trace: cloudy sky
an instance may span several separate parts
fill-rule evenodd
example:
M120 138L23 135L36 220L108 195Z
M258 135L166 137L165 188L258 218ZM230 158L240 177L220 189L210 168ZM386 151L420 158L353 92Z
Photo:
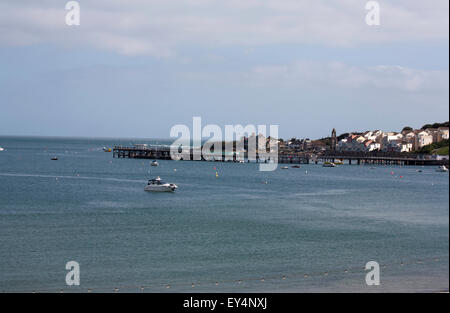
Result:
M79 0L81 8L80 26L66 26L65 0L1 0L0 8L0 135L104 136L168 138L171 127L175 124L191 125L193 116L201 116L204 124L278 124L280 137L320 137L328 135L334 126L339 133L370 129L399 130L404 126L419 127L426 123L449 120L449 0L412 0L378 1L381 9L380 26L367 26L366 21L366 0Z

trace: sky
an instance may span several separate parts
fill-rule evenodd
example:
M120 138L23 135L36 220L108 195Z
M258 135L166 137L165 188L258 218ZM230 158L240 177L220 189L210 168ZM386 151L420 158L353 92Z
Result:
M80 0L80 26L66 25L66 0L1 0L0 5L0 135L71 136L154 138L169 138L171 126L185 124L192 128L192 117L201 116L203 125L216 124L222 127L227 124L279 125L279 137L316 138L328 136L335 127L338 133L379 129L399 132L405 125L418 128L427 123L441 122L449 120L449 0L412 0L380 1L380 25L370 26L366 24L366 0Z

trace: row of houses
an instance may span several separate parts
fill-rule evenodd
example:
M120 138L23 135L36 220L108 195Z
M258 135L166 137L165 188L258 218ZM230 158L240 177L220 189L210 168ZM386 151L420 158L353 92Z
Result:
M385 132L378 130L365 132L361 134L351 134L347 137L339 141L336 147L336 150L341 151L348 151L369 152L373 151L396 152L411 152L419 149L427 145L449 139L449 127L440 127L438 128L430 128L423 130L404 129L401 133L395 132Z
M291 138L291 139L284 141L280 139L278 143L279 147L279 150L288 153L303 152L307 152L318 153L326 150L330 148L321 140L312 140L308 138L304 139Z

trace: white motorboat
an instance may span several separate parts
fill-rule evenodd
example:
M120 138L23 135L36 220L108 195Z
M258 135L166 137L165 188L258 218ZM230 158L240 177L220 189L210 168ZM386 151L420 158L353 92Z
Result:
M157 178L149 180L147 186L146 185L144 189L145 191L164 192L171 192L176 191L174 190L178 188L178 186L172 183L166 183L162 181L160 177L157 177Z
M288 166L285 166L281 167L281 169L289 169L289 167Z
M0 147L0 152L5 150L4 149L4 148Z
M448 168L444 165L441 166L437 169L435 170L438 172L448 172Z
M155 159L152 163L151 161L151 166L159 166L159 164Z
M325 162L323 165L323 167L336 167L336 164L331 162Z

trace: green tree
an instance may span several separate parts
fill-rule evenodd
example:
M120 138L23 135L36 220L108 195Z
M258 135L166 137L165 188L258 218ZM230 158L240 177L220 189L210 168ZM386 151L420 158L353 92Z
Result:
M408 126L407 126L403 128L402 131L402 132L406 132L413 131L413 128Z
M423 130L431 128L448 127L449 127L449 121L441 123L427 124L422 127L422 131Z

